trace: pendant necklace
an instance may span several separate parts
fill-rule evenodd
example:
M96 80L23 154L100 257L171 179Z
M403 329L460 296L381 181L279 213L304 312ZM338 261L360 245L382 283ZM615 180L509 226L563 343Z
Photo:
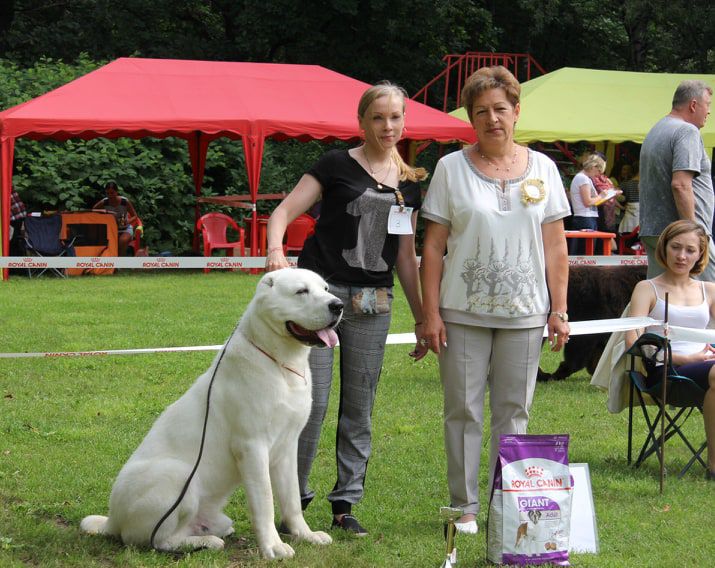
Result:
M363 145L362 151L369 168L371 177L374 179L377 185L377 189L379 190L383 189L383 184L385 180L389 175L391 171L393 161L391 157L388 164L377 170L374 170ZM387 171L380 181L376 178L376 174L384 170L387 167Z
M502 169L496 165L492 160L483 154L477 145L476 150L482 159L495 169L497 172ZM517 157L517 150L515 146L513 155L512 160L510 165L503 169L508 173L515 164Z

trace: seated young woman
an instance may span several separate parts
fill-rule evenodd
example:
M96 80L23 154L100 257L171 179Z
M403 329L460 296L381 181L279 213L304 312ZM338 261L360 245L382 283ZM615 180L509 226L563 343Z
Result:
M708 261L708 236L703 228L695 222L680 219L668 225L659 238L656 249L657 262L665 268L665 272L655 278L639 282L634 289L631 299L629 316L648 316L660 320L664 319L665 305L665 294L668 293L668 323L677 326L704 329L715 314L715 283L701 281L693 278L702 273ZM672 361L677 373L698 383L706 392L703 409L708 455L707 479L715 481L715 350L711 345L682 341L671 341ZM648 328L626 332L626 346L630 347L644 331L660 331Z

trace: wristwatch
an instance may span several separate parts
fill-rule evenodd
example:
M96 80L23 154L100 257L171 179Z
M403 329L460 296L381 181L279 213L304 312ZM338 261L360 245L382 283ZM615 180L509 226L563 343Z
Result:
M551 315L555 315L556 316L563 322L567 322L569 321L568 314L567 312L551 312Z

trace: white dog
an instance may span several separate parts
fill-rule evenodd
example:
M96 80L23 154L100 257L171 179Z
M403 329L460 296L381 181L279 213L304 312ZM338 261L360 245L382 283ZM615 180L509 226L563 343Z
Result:
M325 532L311 532L302 515L297 475L297 440L309 416L311 404L311 377L308 362L310 345L336 346L337 338L334 328L342 317L343 303L329 292L326 282L312 271L288 268L266 274L258 284L256 293L232 336L209 368L180 399L166 409L119 473L110 496L109 517L94 515L82 519L81 529L87 533L120 536L125 544L152 546L159 550L207 548L220 549L225 545L222 538L233 533L232 520L221 512L238 484L243 483L261 555L270 559L294 556L293 548L281 540L274 524L273 486L277 496L282 520L294 538L324 545L333 541Z

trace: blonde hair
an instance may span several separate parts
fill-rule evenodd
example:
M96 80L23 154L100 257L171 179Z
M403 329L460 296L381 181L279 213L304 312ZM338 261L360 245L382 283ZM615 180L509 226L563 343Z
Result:
M521 87L518 81L515 77L509 70L502 66L482 67L467 78L461 94L462 104L466 109L471 122L474 103L476 99L488 90L500 88L504 90L508 100L514 108L519 103Z
M604 173L606 166L606 161L602 157L597 154L592 154L583 159L582 165L583 171L594 167L598 169L600 173Z
M680 235L688 233L694 233L698 236L700 251L700 255L698 260L690 271L690 275L698 275L703 272L708 262L709 254L709 239L707 233L698 223L688 220L679 220L669 224L663 231L658 240L656 247L656 260L663 268L667 268L667 246L670 240Z
M360 98L357 111L359 121L363 119L368 109L376 99L387 96L388 97L396 96L402 100L402 104L403 116L405 109L405 100L407 98L407 93L403 88L388 81L381 81L367 89ZM428 177L428 172L423 167L412 167L405 162L395 146L391 152L391 157L397 166L399 174L399 179L402 181L408 180L414 182L423 180Z

